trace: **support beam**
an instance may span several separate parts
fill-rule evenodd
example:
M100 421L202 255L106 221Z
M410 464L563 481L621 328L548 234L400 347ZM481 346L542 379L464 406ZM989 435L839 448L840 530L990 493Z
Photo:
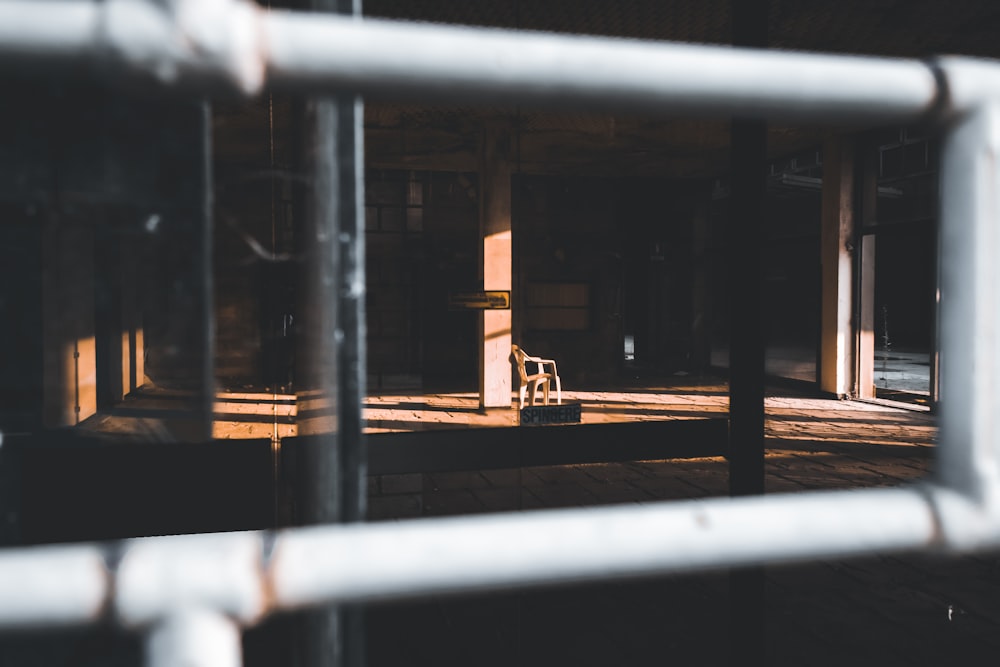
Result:
M856 394L858 399L872 399L876 398L875 381L875 349L876 345L875 326L875 276L876 234L867 234L860 237L860 264L859 325L857 351L857 379Z
M42 281L43 395L43 425L48 428L72 426L96 413L97 405L97 380L94 287L94 230L89 221L73 220L57 211L50 211L43 229L42 257L43 275Z
M141 262L134 242L129 241L126 247L128 251L123 259L122 288L122 314L121 324L123 355L123 371L122 380L123 394L127 395L145 384L145 338L142 316L142 292L144 285ZM214 348L212 352L214 358Z
M854 391L854 332L852 319L854 228L854 138L831 136L824 143L821 227L821 327L819 381L821 391L840 397L847 397Z
M856 301L857 340L855 366L856 370L855 393L859 399L875 399L875 385L874 362L876 341L875 332L875 288L876 234L864 234L864 229L869 229L875 225L877 220L878 150L872 141L863 141L857 148L858 156L856 163L858 171L855 178L860 199L857 209L858 218L855 222L855 235L859 252L855 262L857 292Z
M484 290L512 290L511 176L512 134L509 126L486 126L481 154L480 181L480 278ZM511 310L483 310L479 316L479 385L480 407L511 407L512 378L511 355Z
M320 95L306 100L301 117L300 149L309 187L302 197L306 213L303 227L297 231L300 254L305 258L296 357L296 380L300 419L299 434L314 436L298 460L299 524L323 524L361 521L365 511L365 459L361 438L361 402L364 391L364 256L362 103L356 95ZM364 664L363 610L331 606L305 615L295 642L301 667L359 667ZM313 12L361 16L361 0L307 0Z
M763 241L765 234L764 210L766 193L767 122L751 118L734 118L731 128L732 181L729 214L730 378L730 440L729 445L730 493L735 496L764 494L764 400L765 354L763 330ZM732 569L730 576L729 659L730 665L766 664L766 627L764 617L765 576L762 568ZM764 48L768 42L768 3L764 0L731 0L734 45Z

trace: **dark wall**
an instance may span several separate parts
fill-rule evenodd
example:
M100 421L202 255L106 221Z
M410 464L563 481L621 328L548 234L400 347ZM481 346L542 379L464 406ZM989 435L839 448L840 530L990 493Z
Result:
M654 373L667 373L689 368L692 360L693 255L692 242L696 207L707 189L665 180L603 179L527 176L518 179L514 194L515 238L521 298L530 295L532 284L584 284L589 294L587 327L569 330L532 326L531 318L524 318L518 327L523 346L532 354L558 358L561 374L577 385L615 381L624 371L624 334L633 334L636 341L636 360L629 372L639 369ZM522 311L532 305L521 301Z
M90 267L114 254L96 251L94 238L115 235L127 239L128 252L143 259L142 276L134 276L129 288L142 288L141 302L146 306L137 326L144 329L147 374L169 382L198 384L205 351L205 271L201 261L203 210L205 116L202 103L125 96L84 78L40 81L4 76L5 103L0 106L0 222L4 257L0 301L5 327L3 350L12 360L0 367L0 386L20 390L8 404L21 415L38 412L47 365L65 345L94 337L94 317L114 308L114 294L93 294L102 284L94 283ZM108 363L108 337L120 337L117 317L93 342ZM100 278L124 281L123 275L112 276L111 266L99 266Z
M106 442L50 433L43 438L7 442L15 452L19 483L19 543L30 544L120 539L129 537L270 528L274 521L273 456L269 440L219 441L199 444Z
M426 204L424 210L424 255L427 268L423 285L423 370L425 387L449 387L455 390L475 391L478 385L478 314L473 311L455 310L448 308L448 293L455 290L478 289L479 207L478 174L431 172L426 176Z
M476 288L479 234L477 178L475 174L424 171L370 170L366 176L366 235L368 352L369 386L373 389L395 389L422 385L466 391L475 390L478 364L475 312L448 310L449 291Z
M883 228L876 235L875 316L876 349L883 350L888 336L889 350L895 349L926 350L930 348L934 321L934 303L936 268L936 225L929 221Z
M32 214L32 206L0 204L0 432L20 431L38 427L41 421L42 395L42 315L41 224Z

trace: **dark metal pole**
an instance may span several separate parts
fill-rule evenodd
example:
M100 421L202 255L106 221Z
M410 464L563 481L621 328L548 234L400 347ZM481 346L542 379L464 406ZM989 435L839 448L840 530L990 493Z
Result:
M764 361L762 277L766 175L767 123L763 120L736 118L731 125L732 184L729 213L730 369L730 440L729 444L730 492L735 496L762 494L764 490ZM765 664L764 571L760 568L733 570L730 577L730 664ZM768 4L765 0L732 0L733 41L736 46L763 47L767 46Z
M361 405L365 387L364 258L362 104L359 97L311 97L305 102L301 138L308 185L304 200L305 215L298 244L304 261L297 370L300 444L298 452L301 490L298 524L314 524L362 521L365 515L366 459L362 441ZM358 666L364 664L364 632L361 608L338 607L305 614L301 663L307 667ZM310 5L315 11L360 15L360 0L311 0Z
M362 404L366 390L365 260L363 142L363 106L360 98L340 100L341 125L340 129L341 223L339 234L340 260L339 330L343 336L338 353L340 434L342 442L342 464L345 472L342 521L363 521L366 511L366 489L367 459L363 435Z
M366 515L367 485L367 452L363 435L362 403L367 389L365 298L366 291L364 193L363 104L360 96L338 100L340 120L339 132L340 200L341 223L338 237L340 244L340 273L339 322L341 337L338 359L339 383L339 425L341 441L341 468L343 475L341 520L345 522L363 521ZM360 667L366 663L365 650L364 609L360 607L345 607L340 610L343 641L343 666ZM361 0L354 0L351 10L354 15L361 15Z
M199 251L200 276L199 291L200 318L202 329L200 355L201 385L200 406L203 439L208 441L213 435L215 392L214 364L215 360L215 328L213 267L214 209L214 192L212 138L212 111L209 101L203 101L200 105L200 115L202 150L202 180L203 184L201 232Z

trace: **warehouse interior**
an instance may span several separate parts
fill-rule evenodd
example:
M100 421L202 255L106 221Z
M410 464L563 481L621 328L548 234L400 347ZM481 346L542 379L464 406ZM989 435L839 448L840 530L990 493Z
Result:
M938 137L932 126L784 126L754 121L566 111L518 105L449 105L376 97L363 107L364 398L461 394L470 415L515 415L517 377L508 354L511 344L558 361L565 391L724 394L742 377L770 397L799 396L896 409L923 428L932 424L939 399L936 338ZM310 402L328 366L313 337L320 330L309 268L310 99L276 90L251 99L192 100L124 87L71 70L38 76L29 67L2 72L9 103L0 104L0 355L0 505L8 518L0 532L0 546L206 531L272 528L309 522L309 450L295 439L337 430L336 419ZM364 0L364 17L639 39L925 59L944 53L997 58L1000 6L971 0L960 9L927 0L810 1L504 0ZM764 468L740 462L737 430L720 436L723 411L705 420L705 449L658 459L729 460L729 485L711 486L710 494L763 492ZM538 656L519 653L525 599L507 593L483 618L504 621L496 639L506 665L557 662L558 650L541 641ZM444 469L409 462L377 463L359 483L370 502L396 481L427 491ZM137 647L114 632L72 639L84 651L62 664L131 664ZM279 621L246 638L246 664L266 664L271 645L292 646L296 632ZM590 461L576 461L562 444L562 463L640 466L611 451L631 434L623 429L581 436L610 440ZM456 292L508 290L511 308L492 312L454 307ZM138 511L93 521L70 518L130 502L139 507L168 506L154 523ZM729 363L748 338L761 344L762 373ZM415 657L412 665L481 662L459 651ZM222 412L252 413L253 429L221 431ZM679 595L690 601L721 583L690 578ZM14 637L10 655L41 653L44 640ZM417 424L428 452L450 435ZM408 657L374 648L371 664L404 664ZM402 607L376 617L413 629ZM490 447L520 446L518 428L511 428ZM406 434L368 435L394 452ZM713 650L688 664L735 662ZM722 635L730 616L724 611L705 622ZM763 420L750 449L763 462ZM628 664L651 662L653 655L632 647ZM508 509L526 509L522 492L512 491ZM308 10L307 3L288 0L266 6ZM515 474L518 488L534 475L526 465ZM587 664L626 664L595 654ZM594 592L623 603L630 593ZM574 424L551 439L572 441ZM443 623L462 617L448 606ZM72 496L79 514L61 507Z
M449 309L448 293L479 286L480 211L499 178L511 214L512 337L540 356L558 355L576 386L615 381L634 373L696 372L725 367L728 331L726 229L730 222L728 121L562 112L517 107L446 107L373 100L364 109L368 387L476 388L477 346L451 344L451 338L474 339L476 314ZM220 385L268 390L292 385L294 309L295 180L302 174L294 143L294 102L287 94L215 102L207 129L199 111L162 100L125 99L68 84L43 87L52 105L11 107L9 128L22 127L8 144L6 270L28 286L5 300L10 319L45 327L9 327L7 349L17 349L5 388L4 423L51 427L77 424L149 381L161 387L183 382L199 365L199 338L184 308L205 307L183 291L196 291L182 242L184 209L200 206L195 169L209 169L192 143L179 138L207 131L211 148L214 374ZM936 139L926 127L768 127L765 173L767 181L765 300L769 374L816 384L828 394L867 397L895 390L891 371L873 379L876 358L932 366ZM833 13L817 4L769 3L767 35L770 48L918 57L944 53L990 55L989 16L967 19L928 3L901 9L890 4L847 6ZM453 3L367 3L366 16L713 44L729 44L733 28L727 4L645 3L576 6L508 1L460 7ZM849 190L853 227L852 273L854 318L871 338L856 359L830 359L822 343L823 252L822 231L841 211L823 209ZM76 359L74 400L67 400L68 365L54 350L71 345ZM41 262L73 265L42 286ZM832 168L849 170L837 189L822 174ZM94 244L93 258L75 262L80 243ZM502 151L484 167L485 140ZM930 373L918 400L933 403ZM141 141L155 126L163 142ZM48 217L48 234L35 220ZM932 35L915 27L934 24Z

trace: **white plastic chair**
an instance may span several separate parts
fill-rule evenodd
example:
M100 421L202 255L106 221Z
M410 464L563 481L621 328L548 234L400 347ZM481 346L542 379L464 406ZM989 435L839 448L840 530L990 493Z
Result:
M529 405L535 405L538 387L541 386L543 391L543 405L549 405L550 381L555 379L557 404L561 404L561 381L557 371L556 362L551 359L546 359L529 355L517 345L512 345L512 352L517 366L520 379L519 394L519 408L524 408L526 394L528 395ZM529 375L525 365L527 361L537 364L537 373ZM551 371L546 370L546 366L551 366Z

